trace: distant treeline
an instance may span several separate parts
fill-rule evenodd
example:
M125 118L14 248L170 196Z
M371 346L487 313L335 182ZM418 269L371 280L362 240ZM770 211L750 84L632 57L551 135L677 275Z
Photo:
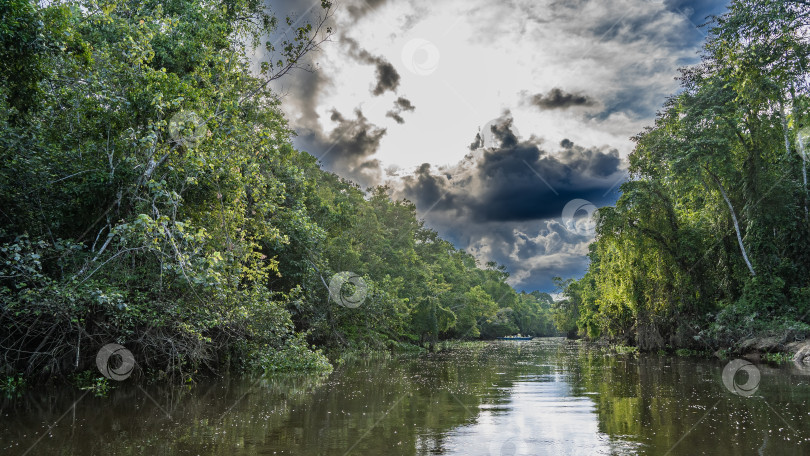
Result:
M776 336L785 342L810 336L810 200L808 194L806 150L810 141L810 78L810 3L797 0L732 0L727 13L712 21L700 64L680 71L681 90L667 100L652 126L634 138L637 145L630 157L631 180L622 186L622 195L615 206L598 210L597 241L590 247L590 268L581 280L561 282L566 299L559 303L557 317L561 327L590 338L605 338L650 350L671 347L703 348L733 348L737 342L753 336Z
M180 379L232 369L329 369L326 352L431 346L441 339L488 338L510 334L555 335L551 316L552 298L546 293L518 293L505 282L509 274L495 264L483 265L424 226L409 201L392 201L384 187L365 190L319 168L315 158L290 146L292 133L268 84L302 65L302 59L333 33L326 20L334 8L325 1L319 19L300 24L267 15L263 0L101 0L50 2L44 7L29 0L7 0L0 8L0 376L59 377L95 369L95 356L106 343L120 343L134 354L139 374ZM283 28L290 39L267 48L260 75L250 71L252 47Z

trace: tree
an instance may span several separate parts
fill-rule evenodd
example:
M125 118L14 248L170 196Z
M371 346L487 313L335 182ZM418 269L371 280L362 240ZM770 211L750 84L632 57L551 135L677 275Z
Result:
M579 332L591 338L603 337L649 350L661 349L668 345L706 348L731 343L756 331L784 333L807 330L809 245L808 238L806 159L798 130L806 123L802 108L808 104L808 39L803 32L810 16L806 2L735 0L726 14L715 19L700 65L681 70L681 91L668 99L653 125L635 137L636 146L629 160L633 180L622 185L622 195L614 208L600 208L596 242L591 246L589 270L580 281L559 282L567 299L556 306L555 319L562 330L575 316Z

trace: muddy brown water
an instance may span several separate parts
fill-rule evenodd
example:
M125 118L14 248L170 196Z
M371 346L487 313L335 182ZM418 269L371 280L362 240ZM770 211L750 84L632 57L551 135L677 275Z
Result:
M69 388L46 392L29 391L21 398L3 400L0 412L0 455L229 455L492 455L810 455L810 373L791 365L746 367L731 377L731 390L722 380L727 361L647 355L614 355L555 337L527 341L503 341L461 346L433 354L352 360L327 376L277 375L259 379L220 379L190 387L146 386L127 381L119 382L106 398Z

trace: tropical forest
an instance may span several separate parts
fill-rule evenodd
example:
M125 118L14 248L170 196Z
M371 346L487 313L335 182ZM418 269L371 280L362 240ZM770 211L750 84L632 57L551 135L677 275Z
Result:
M810 2L803 0L594 0L532 2L343 0L0 0L0 454L151 454L172 455L347 454L468 455L611 454L808 454L810 386ZM484 111L501 117L470 135L457 157L443 150L467 116ZM527 196L518 174L526 175L546 197ZM563 204L598 201L586 215ZM610 189L599 180L614 173L622 178ZM384 116L376 101L395 102ZM417 171L390 164L394 155ZM435 162L420 164L422 154L434 154Z

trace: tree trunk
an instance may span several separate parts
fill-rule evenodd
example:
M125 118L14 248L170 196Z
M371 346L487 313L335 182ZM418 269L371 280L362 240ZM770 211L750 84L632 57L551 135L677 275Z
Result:
M713 174L709 172L710 175L718 186L721 193L730 210L731 215L737 238L740 249L744 260L752 276L756 276L755 271L749 259L742 240L741 232L736 214L732 204L719 179Z
M805 148L804 140L800 131L797 134L797 142L798 144L797 151L802 159L802 194L804 202L804 207L805 215L806 219L808 215L808 206L807 189L808 185L807 178L807 158Z
M787 115L785 111L784 103L780 103L780 112L783 129L783 134L785 145L786 157L790 157L790 146Z
M796 99L795 87L791 87L791 93L793 102L792 105L793 107L794 123L796 130L797 152L802 159L802 169L803 185L802 189L803 203L806 218L808 217L807 172L807 158L805 148L804 139L801 132L798 128L798 109Z

